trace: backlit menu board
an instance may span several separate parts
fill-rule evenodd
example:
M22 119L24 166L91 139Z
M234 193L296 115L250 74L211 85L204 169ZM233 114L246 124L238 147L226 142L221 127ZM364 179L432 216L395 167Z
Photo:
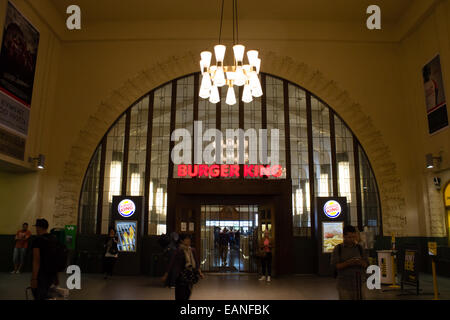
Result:
M137 221L116 221L116 227L118 239L118 248L119 252L136 252Z
M322 253L332 253L336 245L343 243L343 232L344 222L322 222Z

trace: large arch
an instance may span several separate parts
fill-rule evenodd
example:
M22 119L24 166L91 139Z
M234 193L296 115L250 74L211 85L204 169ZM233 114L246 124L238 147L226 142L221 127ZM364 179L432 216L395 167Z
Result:
M338 113L349 126L357 137L365 150L373 168L378 184L383 216L383 228L385 235L394 232L398 235L402 235L407 224L406 217L403 212L405 201L399 176L389 148L385 143L381 133L374 125L371 118L363 113L361 105L353 101L349 93L338 86L336 82L328 79L319 70L315 70L302 63L298 63L289 57L281 57L272 52L260 54L264 62L263 71L280 77L300 85L322 99ZM182 55L171 57L152 66L142 71L133 78L126 80L122 86L116 89L100 103L81 129L75 142L72 146L69 157L65 162L62 176L59 180L55 200L54 225L61 226L68 224L76 224L77 217L79 196L84 175L89 164L91 157L99 142L115 120L128 108L150 90L159 86L171 80L198 71L198 54L189 51Z

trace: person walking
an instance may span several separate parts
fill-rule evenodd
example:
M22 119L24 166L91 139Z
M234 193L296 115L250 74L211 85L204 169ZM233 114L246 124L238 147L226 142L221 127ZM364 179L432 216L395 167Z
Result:
M116 263L118 256L118 250L117 246L118 242L115 229L111 226L109 229L108 237L106 240L104 245L105 249L104 260L103 267L104 279L108 279L108 276L112 276L115 263Z
M170 235L170 242L167 248L167 254L169 263L170 262L175 254L178 248L179 241L179 237L178 233L174 232L173 231ZM168 273L168 277L165 283L165 285L171 288L171 289L175 288L176 280L173 270L171 268Z
M264 238L260 241L259 249L261 253L261 258L262 276L258 279L262 281L266 280L267 282L271 282L272 260L272 254L273 242L271 238L270 237L270 232L266 229L264 233ZM267 273L267 278L266 276Z
M37 219L35 224L37 237L32 243L31 247L33 251L33 259L32 270L31 289L35 300L44 300L49 298L49 290L52 284L58 283L57 276L57 270L55 258L52 254L53 250L57 245L58 241L54 235L49 234L47 230L49 225L47 219Z
M228 255L229 237L228 229L225 227L222 231L219 236L220 255L222 262L222 267L228 266L227 265Z
M164 284L167 280L170 271L175 279L175 300L189 300L192 293L193 286L199 279L204 277L201 271L199 259L195 249L191 247L191 239L189 235L185 234L180 234L180 244L170 262L166 272L161 279Z
M367 258L362 247L357 242L357 233L355 227L349 225L344 227L344 242L336 246L333 251L331 259L331 264L337 274L337 288L340 300L362 300L365 298L363 288L365 269L368 265Z
M28 228L28 223L24 222L22 226L22 229L17 231L15 238L15 247L13 253L13 258L14 270L10 274L19 274L24 263L28 246L29 239L31 236L31 232Z

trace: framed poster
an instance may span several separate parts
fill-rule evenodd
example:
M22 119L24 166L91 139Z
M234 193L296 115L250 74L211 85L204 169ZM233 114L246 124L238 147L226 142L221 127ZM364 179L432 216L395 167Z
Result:
M39 40L40 34L25 17L8 1L0 55L0 90L21 104L29 108L31 104L37 56Z
M441 64L439 54L423 67L422 72L425 97L428 123L429 129L429 133L432 134L444 128L448 127L448 115L444 87Z
M31 101L32 97L35 73L39 40L40 34L23 15L8 1L6 9L6 14L0 51L0 135L4 137L3 141L0 145L0 153L20 160L24 160L25 147L29 124Z

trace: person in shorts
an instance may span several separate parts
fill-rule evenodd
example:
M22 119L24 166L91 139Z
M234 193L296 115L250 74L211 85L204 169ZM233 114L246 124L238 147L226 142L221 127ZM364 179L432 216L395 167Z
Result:
M13 254L13 258L14 270L10 274L19 274L24 263L28 246L29 239L31 236L31 231L28 230L28 223L24 222L22 226L22 229L17 231L15 239L15 246Z

